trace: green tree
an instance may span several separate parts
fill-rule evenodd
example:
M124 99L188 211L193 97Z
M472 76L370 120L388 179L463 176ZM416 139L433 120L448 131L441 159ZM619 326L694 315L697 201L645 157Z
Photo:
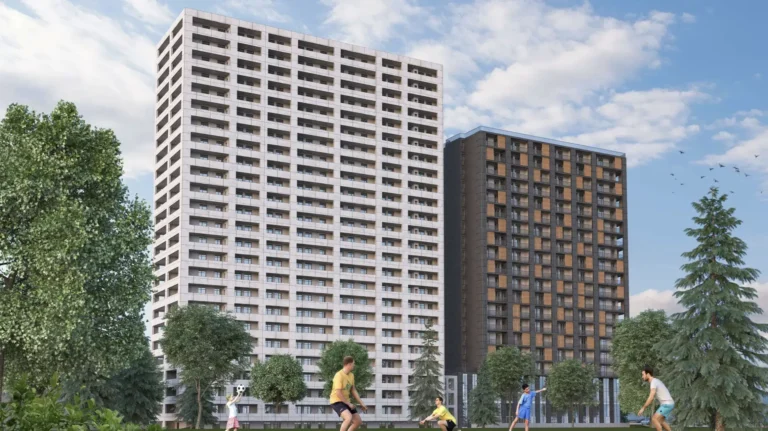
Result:
M653 348L659 341L671 339L673 333L670 324L665 312L661 310L647 310L632 318L626 319L617 325L614 334L611 351L614 362L613 367L616 372L621 383L619 389L619 401L622 412L636 412L643 404L649 395L649 388L640 377L642 368L647 365L652 367L657 377L663 380L666 367L666 358Z
M479 370L477 384L469 394L468 419L472 425L479 425L480 428L484 428L490 424L495 424L499 418L499 413L497 403L498 398L492 389L491 378L484 363Z
M44 386L52 374L59 373L64 380L73 375L109 375L137 357L144 342L143 307L150 297L153 276L149 253L152 237L151 211L144 202L130 197L121 179L122 169L118 140L111 130L93 128L84 121L73 104L62 102L48 115L39 115L20 105L11 105L0 125L0 277L0 393L6 372L29 375L33 385Z
M177 417L188 424L196 424L199 420L200 424L195 427L200 429L202 425L214 425L218 423L218 420L214 414L213 393L211 388L204 393L199 398L195 386L185 386L183 392L179 395L177 405Z
M735 208L724 208L728 195L721 195L715 187L709 193L692 205L698 214L692 218L697 227L685 229L686 234L697 242L697 247L681 255L690 261L680 268L687 274L677 281L675 295L686 311L672 315L673 337L656 345L659 353L666 355L669 364L665 376L676 405L676 422L683 426L708 423L718 431L723 431L728 427L758 427L764 422L766 410L763 400L768 386L768 369L764 368L768 360L768 341L761 333L768 332L768 325L756 323L752 318L763 312L754 301L757 297L756 289L742 285L754 282L760 274L758 270L743 267L747 246L742 240L732 235L732 231L742 223L734 216Z
M597 405L598 386L596 382L596 371L593 366L584 364L575 359L560 361L553 366L547 379L547 397L553 408L570 414L572 426L575 426L576 412L580 406L592 406Z
M410 419L415 420L429 416L434 409L434 398L443 396L442 367L438 360L439 351L438 346L438 334L434 329L431 321L427 321L422 336L421 356L416 360L412 375L414 381L408 386L410 401L409 400Z
M372 384L375 378L368 354L368 351L362 346L350 339L346 341L340 340L332 342L324 348L320 359L317 364L319 373L321 380L325 382L323 393L325 397L329 397L332 389L332 384L334 376L343 367L343 358L347 356L353 357L355 361L355 368L353 372L355 379L355 386L362 399L364 393Z
M275 411L279 411L279 406L286 402L298 402L306 397L307 387L303 377L303 367L297 359L287 354L271 356L266 362L257 362L252 369L250 386L252 395L267 403L275 405Z
M149 349L149 345L145 344L140 356L131 362L128 367L107 378L91 376L83 380L72 379L64 384L64 400L73 400L77 398L93 399L97 406L117 411L129 422L146 425L154 422L161 409L161 405L164 395L164 386L161 373L158 368L155 358Z
M513 415L512 405L525 380L527 380L534 376L535 372L535 364L530 354L521 352L517 347L511 346L501 348L488 354L485 362L491 381L491 385L495 394L507 403L507 421L510 422Z
M206 306L193 306L175 308L167 314L166 328L161 344L168 361L172 366L180 369L182 382L187 389L192 388L197 398L197 410L198 416L195 422L197 429L202 425L203 403L203 394L208 394L211 388L231 381L237 373L242 372L246 356L251 353L251 338L241 323L232 316Z

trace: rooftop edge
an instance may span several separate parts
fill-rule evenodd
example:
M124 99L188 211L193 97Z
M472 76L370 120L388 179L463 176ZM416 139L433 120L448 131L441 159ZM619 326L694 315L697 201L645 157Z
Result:
M486 126L480 126L467 132L456 134L446 139L446 143L471 136L479 132L491 133L514 137L520 139L556 145L593 152L601 153L621 157L626 157L626 153L601 148L578 144L530 135L505 130Z

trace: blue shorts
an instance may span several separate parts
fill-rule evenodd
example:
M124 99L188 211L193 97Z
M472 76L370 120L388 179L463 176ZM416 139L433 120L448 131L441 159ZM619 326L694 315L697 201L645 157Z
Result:
M521 408L518 413L517 417L518 419L529 420L531 419L530 409L525 408Z
M674 407L674 404L662 404L658 409L655 414L659 414L667 418L668 418L670 414Z

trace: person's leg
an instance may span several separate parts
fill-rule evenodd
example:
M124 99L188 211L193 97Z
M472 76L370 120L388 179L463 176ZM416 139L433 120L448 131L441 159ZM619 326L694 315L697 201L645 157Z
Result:
M529 419L525 419L524 423L525 425L525 431L529 431Z
M671 427L664 416L661 416L661 424L662 428L666 431L671 431Z
M354 431L362 424L362 420L360 415L357 413L353 414L352 415L352 421L347 431Z
M514 428L518 421L518 417L516 417L513 421L509 428L511 431Z
M340 431L348 431L353 422L353 417L352 413L348 410L344 410L340 415L343 421L340 428Z
M657 430L658 431L662 431L662 428L660 418L664 418L660 414L656 413L652 416L651 421L651 426Z
M447 431L447 422L443 420L438 421L438 423L439 426L442 431Z

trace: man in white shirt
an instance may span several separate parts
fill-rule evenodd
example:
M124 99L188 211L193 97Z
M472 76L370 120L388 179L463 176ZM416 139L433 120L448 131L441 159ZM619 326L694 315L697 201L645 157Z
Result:
M659 401L660 406L651 419L651 423L657 431L662 431L662 427L666 431L671 431L671 427L666 421L674 407L674 402L669 391L663 382L653 376L653 369L647 365L642 371L642 379L650 384L650 393L648 398L642 408L638 411L638 416L642 416L644 411L653 401L654 397Z

